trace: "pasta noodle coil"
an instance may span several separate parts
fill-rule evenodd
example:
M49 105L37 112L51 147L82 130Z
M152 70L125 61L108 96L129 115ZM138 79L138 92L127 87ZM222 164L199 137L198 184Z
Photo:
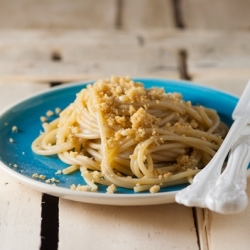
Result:
M98 188L98 183L113 187L107 190L115 190L114 185L131 189L137 192L148 190L155 193L162 187L188 182L195 174L209 162L220 146L228 130L227 126L221 122L216 111L205 107L192 105L190 101L184 101L180 93L166 93L163 88L157 88L145 89L142 83L135 82L128 77L117 77L113 76L109 79L96 81L93 85L89 85L78 93L75 101L62 111L57 119L47 125L44 132L32 142L32 149L35 153L46 156L56 154L64 162L72 166L63 172L80 171L88 188L83 190L96 191Z

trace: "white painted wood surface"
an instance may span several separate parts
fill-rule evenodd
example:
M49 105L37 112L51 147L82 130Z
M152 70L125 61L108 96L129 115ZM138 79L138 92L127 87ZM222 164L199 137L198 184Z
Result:
M93 31L66 31L23 31L20 39L20 32L12 31L0 31L1 46L0 51L0 56L2 59L0 62L0 73L3 79L10 80L16 79L50 81L76 81L88 78L101 77L113 74L120 75L125 75L129 74L131 76L152 75L170 78L177 77L176 51L161 44L160 45L147 43L140 45L141 32L137 32ZM51 58L55 52L61 56L61 61L53 61Z
M124 28L136 29L139 28L171 28L175 27L173 8L173 4L171 0L153 0L155 1L147 0L126 0L122 2L121 19L121 26Z
M70 29L103 28L115 28L116 13L117 7L116 0L73 0L69 1L65 0L52 0L54 1L46 0L41 1L25 0L12 1L0 0L0 29L37 29L44 28L42 29L66 28Z
M250 2L247 0L190 0L186 1L170 0L97 0L73 0L69 1L65 0L55 0L51 1L47 0L42 1L24 0L9 1L5 0L0 0L0 29L67 29L107 29L124 28L128 29L147 28L174 28L176 24L176 18L174 10L178 9L179 13L179 19L181 19L185 27L191 29L199 29L236 30L240 29L248 31L249 27L249 23L250 19L248 11L250 7Z
M65 82L102 77L111 74L137 76L155 76L169 78L178 78L178 50L185 49L188 53L188 69L191 77L198 82L210 84L214 80L219 81L222 85L226 82L243 82L247 79L250 65L249 53L250 49L250 33L234 32L234 39L231 39L231 33L215 31L205 32L182 31L173 30L157 29L151 31L147 30L129 31L70 31L66 30L54 31L0 31L0 71L1 79L10 80L61 81ZM53 61L52 58L55 53L60 55L61 61ZM228 79L228 70L230 70L230 76Z
M0 245L1 250L31 249L39 249L41 241L40 235L41 225L41 193L33 190L19 183L11 177L1 170L0 171ZM0 108L1 110L20 99L23 98L43 89L47 88L48 84L41 84L33 82L7 82L0 80Z
M153 76L169 78L178 78L179 74L178 53L179 49L185 49L188 54L187 63L188 71L194 82L214 87L240 96L249 77L250 69L249 51L250 47L248 43L250 36L247 32L234 32L234 39L229 40L231 33L212 31L208 32L198 31L167 31L163 28L154 30L120 31L86 31L72 30L51 32L51 31L11 30L0 30L0 105L1 109L23 97L49 87L49 83L55 81L67 82L84 79L106 77L113 73L135 76ZM195 231L195 225L192 209L175 204L144 207L116 207L85 204L59 199L59 242L58 249L62 250L71 248L80 249L84 247L100 247L106 244L112 249L179 249L199 249L197 242L197 234L199 235L200 249L204 250L237 249L248 249L249 243L248 233L250 229L249 221L250 207L243 213L235 216L223 216L200 209L196 210L198 232ZM0 196L1 200L0 209L0 239L1 249L39 249L40 241L41 211L41 194L20 184L2 172L0 178ZM57 61L52 59L54 53L60 54L61 60ZM247 191L250 199L250 191L249 186ZM15 241L11 240L11 236L15 237Z
M103 248L113 250L119 249L123 250L130 249L143 249L147 250L156 249L198 249L195 229L191 209L176 204L158 205L154 206L134 207L105 206L79 203L60 199L59 250L65 250L70 248L75 249L98 249Z
M181 2L181 8L183 15L184 23L187 28L196 29L214 29L221 30L225 29L230 30L238 30L240 29L245 30L249 29L250 16L249 15L250 2L247 0L212 0L208 1L204 0L185 0Z
M250 206L248 206L246 210L242 214L228 215L223 215L211 212L212 211L206 211L207 215L206 226L209 249L222 249L239 250L237 249L245 250L249 249L250 242L249 233L250 227L249 223L250 215ZM247 191L249 199L250 197L250 185L248 183Z

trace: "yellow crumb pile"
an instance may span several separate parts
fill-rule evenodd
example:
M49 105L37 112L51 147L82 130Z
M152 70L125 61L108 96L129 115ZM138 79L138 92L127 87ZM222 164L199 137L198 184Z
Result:
M147 89L139 82L135 82L128 77L117 77L113 76L107 80L98 80L95 84L87 86L87 89L82 90L83 97L87 91L92 90L97 97L97 103L95 104L95 108L101 111L105 121L109 127L115 128L116 132L113 138L108 141L110 147L113 147L115 142L120 140L123 136L131 136L135 138L139 141L145 140L146 129L151 128L159 128L170 125L163 122L163 118L162 118L150 113L158 104L166 105L166 101L170 104L185 103L182 99L182 95L178 93L166 93L164 89L159 87L155 88ZM182 122L179 118L178 107L175 114L176 118L175 126L186 126L185 122ZM154 129L153 134L147 135L148 139L151 136L157 136L157 135ZM191 102L186 102L187 107L191 105ZM188 126L193 126L189 122ZM193 124L195 126L198 124Z

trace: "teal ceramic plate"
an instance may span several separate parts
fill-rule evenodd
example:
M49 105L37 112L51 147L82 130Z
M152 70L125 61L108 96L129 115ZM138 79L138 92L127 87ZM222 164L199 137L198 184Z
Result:
M38 135L42 129L41 124L40 117L45 115L47 110L55 110L57 107L64 108L75 99L76 94L90 82L84 83L71 84L60 87L56 87L27 98L11 106L0 114L0 167L19 181L39 191L66 199L99 204L122 205L145 205L167 203L174 202L174 198L177 191L181 190L186 185L179 185L170 187L162 188L160 192L155 194L146 193L134 193L133 191L123 188L119 188L115 194L106 194L106 187L100 185L97 193L70 190L70 184L84 184L83 180L79 172L69 175L56 175L57 170L63 169L66 165L60 161L57 157L40 156L33 153L31 149L31 143ZM147 88L155 86L164 87L166 92L180 92L185 100L191 100L193 104L200 104L217 110L221 118L229 127L232 123L231 115L236 105L238 98L227 93L188 82L171 80L141 78L143 79L133 79L142 82ZM44 180L36 179L31 176L35 173L44 175L48 178L55 178L60 181L56 185L47 184ZM11 131L13 126L18 126L18 132ZM14 142L9 142L11 137ZM55 118L54 115L51 120Z

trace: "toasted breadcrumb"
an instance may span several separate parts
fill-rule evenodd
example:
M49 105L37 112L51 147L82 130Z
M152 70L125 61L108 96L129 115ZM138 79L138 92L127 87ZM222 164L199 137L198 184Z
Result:
M90 187L87 185L79 185L73 190L82 191L90 191Z
M61 109L57 107L55 110L56 115L57 114L60 114L61 110Z
M151 187L149 191L151 192L149 193L155 193L159 192L160 188L160 186L159 185L155 185Z
M107 190L106 188L107 192L107 193L111 194L115 192L116 192L116 186L114 184L110 184L112 185L108 186Z
M76 185L74 184L73 183L70 187L71 190L76 190Z
M39 178L44 180L45 178L46 180L46 176L42 174L38 176L40 177Z
M40 121L44 123L45 122L49 119L46 118L48 117L42 116L40 117Z
M39 178L39 177L38 173L35 173L31 176L34 178Z
M13 126L12 128L12 132L18 132L18 127L17 126Z
M50 110L49 109L46 113L46 116L49 117L53 116L54 114L54 112Z

